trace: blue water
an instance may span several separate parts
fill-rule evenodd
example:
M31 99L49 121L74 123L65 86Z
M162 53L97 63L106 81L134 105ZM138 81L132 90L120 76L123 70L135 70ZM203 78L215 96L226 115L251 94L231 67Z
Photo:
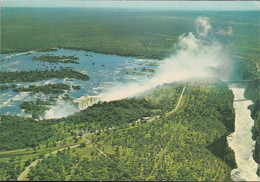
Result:
M57 51L39 52L32 51L24 53L1 54L1 71L23 71L36 70L55 69L57 70L63 67L70 67L79 72L88 74L90 77L90 81L84 81L72 79L54 79L35 82L17 83L19 86L38 85L42 85L50 83L64 83L70 85L81 85L81 90L71 90L69 95L75 99L86 95L93 96L99 95L117 84L131 82L143 82L147 77L151 77L153 73L146 71L142 71L142 68L156 69L158 61L156 60L147 60L130 57L125 57L78 50L62 49L58 49ZM34 101L38 98L43 99L47 98L51 95L37 94L31 94L27 92L15 93L11 88L0 92L0 114L21 114L21 110L18 105L24 101ZM79 57L79 64L65 63L50 63L33 60L33 57L42 55L62 55ZM90 55L92 56L86 56L86 54Z

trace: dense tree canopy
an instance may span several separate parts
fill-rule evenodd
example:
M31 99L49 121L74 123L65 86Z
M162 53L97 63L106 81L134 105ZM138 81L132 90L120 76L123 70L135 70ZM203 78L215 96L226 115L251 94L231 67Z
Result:
M182 109L182 112L178 112L174 114L165 114L165 116L151 122L134 123L120 128L108 130L97 134L92 138L93 148L73 150L61 152L55 156L51 156L45 159L30 172L28 178L31 180L52 180L56 179L65 180L135 180L213 180L220 181L231 180L230 176L231 168L235 167L234 153L228 146L224 138L232 131L234 126L233 95L226 86L222 85L215 86L203 86L189 87L188 101ZM149 102L140 98L136 99L128 99L106 103L99 103L82 112L90 118L96 118L95 120L100 122L92 124L102 126L95 129L102 128L103 124L108 127L113 125L114 122L110 118L117 114L120 117L114 118L117 123L123 122L125 118L121 117L120 112L126 114L125 108L132 112L132 114L138 110L146 108L150 101L150 109L162 109L167 108L164 105L152 104L158 101L151 98ZM105 105L110 110L111 115L104 113L107 120L103 119L97 114L93 117L91 114L100 113L98 109ZM84 115L80 113L74 117L68 117L72 122L77 123L89 121L79 117ZM210 145L214 147L219 147L221 155L214 154L208 149ZM161 97L167 92L155 93L149 95L158 94L154 99ZM103 151L108 157L104 156L99 150ZM168 107L172 107L170 101ZM153 114L148 112L146 115ZM167 109L163 110L167 113ZM48 174L44 173L48 170ZM116 111L120 108L119 112Z
M18 116L1 115L1 121L0 130L1 128L0 137L0 151L6 150L21 149L29 147L33 147L37 146L44 141L45 141L53 136L55 132L55 129L51 127L50 123L44 122L36 122L34 119L18 117Z
M78 60L79 58L75 56L69 56L61 55L63 56L53 55L40 55L42 56L37 56L33 58L33 60L37 60L45 62L56 63L70 63L79 64L79 62L75 60Z
M4 83L21 82L33 82L41 80L44 80L52 78L64 79L65 78L73 78L81 80L86 81L90 79L88 75L69 69L64 69L60 70L52 71L45 70L43 71L39 70L23 71L17 72L19 71L13 72L1 72L0 77L0 83Z
M36 93L43 92L45 94L51 94L64 93L65 90L70 90L70 86L66 84L62 83L52 83L50 84L49 84L41 86L30 85L27 87L19 87L12 90L15 92L29 92Z

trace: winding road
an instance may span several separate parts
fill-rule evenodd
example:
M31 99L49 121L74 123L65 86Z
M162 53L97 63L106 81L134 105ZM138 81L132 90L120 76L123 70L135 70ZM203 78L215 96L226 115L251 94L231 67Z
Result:
M62 151L68 148L75 148L80 146L80 144L78 144L71 146L62 148L54 151L50 153L45 155L44 157L33 162L21 173L17 179L17 181L22 181L25 176L31 169L31 167L33 167L37 165L39 161L41 161L43 158L48 156L52 154L56 154L58 151ZM165 114L168 115L173 114L179 107L183 96L187 85L185 85L183 89L178 102L174 110L171 111ZM88 135L93 133L84 133L82 137L86 142L86 144L87 144L91 143L91 141L85 137ZM148 121L152 121L161 118L157 116L156 116ZM99 152L103 155L107 157L107 155L98 148L97 148ZM114 127L112 128L108 128L110 129L114 129Z
M174 110L173 110L169 112L165 114L168 115L169 115L175 112L179 107L181 101L186 88L186 84L183 89L180 97L177 105Z
M28 174L28 173L31 169L31 167L33 167L37 165L39 161L41 161L43 158L48 156L52 154L56 154L58 151L62 151L68 148L75 148L80 146L80 144L78 144L71 146L62 148L54 151L48 154L47 154L42 158L38 159L30 164L22 173L18 176L17 181L22 181L26 174ZM86 144L89 144L91 141L85 137L90 134L92 133L85 133L85 135L84 133L82 137L85 141L86 139Z

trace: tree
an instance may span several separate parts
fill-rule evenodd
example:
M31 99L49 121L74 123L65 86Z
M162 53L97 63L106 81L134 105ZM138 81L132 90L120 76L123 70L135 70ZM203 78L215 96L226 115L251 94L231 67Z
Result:
M82 142L84 143L80 143L80 147L82 148L86 147L86 143Z
M29 159L25 162L25 166L29 166L31 163L32 162L31 159Z

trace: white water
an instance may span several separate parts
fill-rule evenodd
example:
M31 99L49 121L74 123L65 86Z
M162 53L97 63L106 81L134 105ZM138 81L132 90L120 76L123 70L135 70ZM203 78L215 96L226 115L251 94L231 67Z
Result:
M78 104L79 102L79 109L82 110L86 109L91 106L99 102L100 100L101 102L102 96L103 95L98 95L100 96L88 96L87 98L84 96L78 99L77 100Z
M238 168L231 171L231 176L234 181L256 181L260 180L256 173L258 165L254 160L252 156L255 145L255 141L252 138L252 134L251 130L254 123L250 116L250 111L247 107L253 103L249 100L245 100L247 101L234 102L235 114L236 112L235 119L235 132L229 135L227 139L229 146L234 150L237 164ZM241 100L245 99L243 95L245 88L238 88L231 86L233 92L236 100Z

